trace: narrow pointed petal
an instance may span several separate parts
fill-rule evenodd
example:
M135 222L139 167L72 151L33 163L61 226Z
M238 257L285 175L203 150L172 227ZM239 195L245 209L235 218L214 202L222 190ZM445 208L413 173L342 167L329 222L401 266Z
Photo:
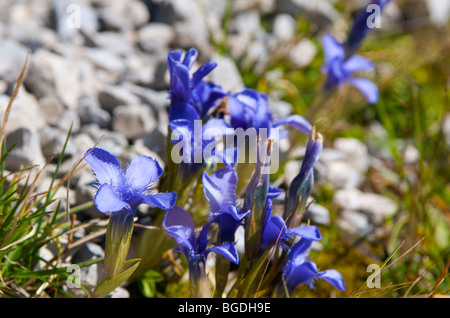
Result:
M92 148L87 151L84 158L88 163L93 170L96 177L100 184L108 183L112 185L116 185L120 184L122 170L121 165L118 159L113 155L107 151L103 149L99 148Z
M326 281L339 290L344 292L346 289L345 290L345 285L343 277L338 271L334 270L327 270L317 273L317 277Z
M349 78L347 81L356 87L363 95L367 100L369 103L374 104L378 101L379 97L379 91L377 85L369 80L362 78Z
M189 249L193 249L193 243L195 239L194 228L194 224L191 215L180 207L175 206L166 212L163 222L163 226L168 235L172 236L177 242L179 244L183 245Z
M217 63L212 61L208 61L202 65L196 70L192 76L191 86L192 88L196 87L197 83L198 85L202 79L210 73L213 69L217 67Z
M352 56L344 62L343 66L344 73L348 76L355 72L359 70L370 70L374 68L374 63L369 60L361 56L355 55L353 56Z
M337 41L334 37L328 34L327 34L323 37L322 42L324 51L325 59L326 64L332 63L331 62L335 59L341 59L343 60L345 56L345 53L343 45Z
M261 241L261 248L264 249L268 248L272 244L276 242L280 242L284 239L287 232L287 228L284 220L279 216L272 216L268 218L268 219L265 225Z
M190 48L186 53L182 63L184 65L189 69L193 66L198 56L198 51L194 48Z
M277 127L281 125L288 125L304 133L309 135L311 131L312 127L310 123L303 117L299 115L291 115L281 119L273 122L273 127Z
M131 209L130 205L126 202L119 198L112 188L109 184L105 183L100 187L95 196L94 201L95 205L100 212L104 213L121 211L123 209Z
M159 193L151 195L143 195L142 197L147 204L154 207L157 207L163 210L167 210L173 208L176 202L177 197L175 192L171 192L167 193Z
M189 69L178 61L172 61L170 69L171 69L170 76L170 98L172 103L177 102L183 101L187 101L189 98L190 80Z
M322 238L322 236L317 226L308 226L304 225L306 226L302 226L288 230L288 234L296 235L308 240L316 241L320 241Z
M205 251L210 252L214 252L219 254L225 257L229 260L235 264L239 264L239 258L238 253L236 247L234 243L224 243L224 244L210 248Z
M136 190L132 192L137 192L142 193L149 185L157 180L161 175L163 171L161 167L158 162L154 159L150 157L146 156L137 156L132 159L130 164L125 171L126 185L132 189Z
M212 176L208 176L206 172L203 173L202 180L204 188L204 192L207 199L211 207L211 211L215 213L226 207L235 205L236 196L236 192L237 176L235 170L229 168L225 168L214 172Z
M301 264L297 266L291 266L289 273L286 273L285 278L288 289L291 295L299 285L304 284L310 284L312 287L312 283L318 273L317 268L313 262L308 261Z

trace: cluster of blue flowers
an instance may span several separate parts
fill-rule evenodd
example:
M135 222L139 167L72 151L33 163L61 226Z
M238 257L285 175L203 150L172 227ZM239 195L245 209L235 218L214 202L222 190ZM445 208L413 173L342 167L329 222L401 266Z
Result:
M174 133L178 139L170 141L171 146L181 150L179 154L185 159L173 170L173 164L166 173L178 176L168 179L178 184L178 190L199 176L198 186L202 188L209 210L199 231L191 213L185 210L185 202L173 192L156 193L153 187L163 172L157 161L145 156L136 156L124 171L117 158L103 149L93 148L86 153L85 158L92 168L98 180L98 189L94 201L99 211L112 214L119 213L133 216L138 206L144 204L166 211L161 225L165 232L177 242L174 250L184 255L187 261L192 285L197 285L205 276L206 259L210 251L220 255L215 261L223 264L224 259L236 265L245 257L245 267L254 264L261 257L268 257L266 252L273 248L279 248L284 256L279 269L287 290L291 295L301 283L312 285L319 277L341 291L346 291L342 275L335 270L320 271L308 255L312 243L323 238L317 226L302 224L302 218L314 180L314 166L318 159L323 147L322 137L306 119L299 115L293 115L280 119L273 119L266 94L245 87L238 93L226 92L218 85L204 79L217 66L215 62L207 62L191 72L199 54L193 47L184 54L179 50L170 51L167 62L170 79L169 133ZM350 76L356 71L373 68L373 64L365 58L354 54L369 30L364 24L368 14L363 12L357 18L346 43L341 44L330 35L323 36L326 80L323 87L329 91L338 88L345 82L355 85L370 103L376 103L379 95L377 86L369 80ZM270 186L270 174L266 168L270 163L274 143L287 136L289 132L282 126L289 126L305 134L309 137L300 171L286 190L283 215L273 215L273 200L283 193L281 189ZM248 162L238 163L236 159L248 150L243 144L222 148L215 148L224 137L232 135L238 129L256 131L255 136L247 135L247 141L256 145L258 152L257 161L251 166ZM241 256L236 247L236 232L239 227L245 228L245 253ZM243 191L237 191L242 166L253 171ZM208 158L203 156L207 147L213 150ZM388 1L372 1L383 8ZM225 275L230 270L229 266L220 268L225 270ZM198 122L203 126L196 130Z

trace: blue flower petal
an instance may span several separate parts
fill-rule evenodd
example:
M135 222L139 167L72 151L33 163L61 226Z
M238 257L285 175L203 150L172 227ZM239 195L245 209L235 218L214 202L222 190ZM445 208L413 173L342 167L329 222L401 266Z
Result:
M337 41L334 37L328 34L327 34L323 36L322 42L324 51L325 59L326 64L330 64L333 60L338 59L343 61L345 57L345 51L343 45Z
M194 224L191 215L180 207L175 206L166 212L163 222L163 226L168 235L172 236L176 240L178 244L182 245L187 248L193 250L193 247L195 239Z
M92 169L97 179L101 185L107 183L113 186L117 186L121 184L122 179L122 170L121 165L118 159L113 155L107 151L103 149L99 148L90 148L86 153L84 158L88 163Z
M99 189L96 194L94 198L95 205L100 212L104 213L121 211L123 209L129 209L131 212L131 208L129 204L118 197L111 186L105 182Z
M213 69L217 67L217 63L212 61L208 61L202 65L194 72L192 76L191 87L192 88L196 87L204 77L208 75Z
M359 70L370 70L374 68L374 63L369 60L361 56L355 55L349 58L344 62L342 67L344 71L347 76Z
M277 127L281 125L288 125L304 133L309 135L311 131L312 127L310 123L303 117L299 115L291 115L282 119L275 121L272 123L273 127Z
M187 120L191 121L200 119L199 113L198 112L195 108L195 107L185 101L177 101L179 102L173 101L169 110L169 121L180 120Z
M334 270L324 270L326 271L322 271L317 274L317 277L326 281L339 290L344 292L346 289L345 290L345 285L343 277L338 271Z
M142 197L147 204L151 206L157 207L163 210L167 210L173 208L176 202L177 197L175 192L171 192L167 193L159 193L151 195L143 195Z
M310 284L310 287L312 287L313 280L315 279L318 272L316 265L312 261L308 261L296 266L292 266L289 272L285 273L285 278L286 284L291 295L300 284Z
M229 206L235 206L236 195L237 175L235 170L230 168L224 168L215 172L209 177L206 172L203 172L202 180L204 188L204 192L207 199L211 207L211 212L216 213L222 209Z
M304 225L305 226L300 226L296 228L294 228L287 230L288 234L296 235L308 240L317 241L321 240L322 239L322 235L317 227L312 225L308 226Z
M189 69L184 65L177 61L171 61L170 66L171 64L170 71L171 69L170 76L170 98L172 103L176 102L185 101L189 100L190 92L190 80Z
M130 164L125 171L126 186L130 188L131 192L135 192L142 193L150 185L158 179L161 175L163 171L158 162L154 159L150 157L146 156L135 156L132 160Z
M349 77L348 82L355 86L363 95L367 100L369 103L374 104L378 101L379 97L379 91L377 85L369 80L362 78L350 78Z
M225 257L229 260L235 264L239 264L239 258L238 254L237 249L234 243L225 243L218 246L212 247L207 249L206 251L207 253L212 252L218 253L219 254Z
M265 223L264 229L261 240L261 248L264 250L268 248L272 244L276 242L281 242L285 238L287 231L286 225L284 219L279 216L270 216L267 220L266 225Z
M185 66L189 69L193 66L198 56L198 51L194 48L190 48L186 53L182 63Z

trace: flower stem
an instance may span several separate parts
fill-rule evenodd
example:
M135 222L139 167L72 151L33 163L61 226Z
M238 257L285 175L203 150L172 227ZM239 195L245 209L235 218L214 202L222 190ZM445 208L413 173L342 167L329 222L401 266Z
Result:
M112 213L108 226L106 234L105 255L105 266L106 278L110 279L120 274L122 271L126 260L134 226L133 214L123 210L121 211Z

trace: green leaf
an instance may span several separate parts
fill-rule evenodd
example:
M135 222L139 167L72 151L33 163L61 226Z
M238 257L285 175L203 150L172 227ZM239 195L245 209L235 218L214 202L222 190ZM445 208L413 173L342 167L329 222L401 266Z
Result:
M48 270L32 271L28 271L13 273L9 276L12 278L40 278L44 276L48 276L56 274L68 273L68 271L69 267L67 266L65 267L56 268ZM81 268L86 267L100 262L103 261L103 257L100 257L95 259L80 263L76 264Z
M256 263L252 267L250 271L246 273L245 278L238 288L237 298L244 298L253 297L257 292L259 288L261 282L265 273L265 266L269 260L268 256L271 250L272 249L267 249L260 257Z
M103 298L109 294L115 289L124 283L132 274L138 266L140 262L140 259L133 259L128 261L124 263L124 268L128 268L118 275L115 276L110 279L109 280L105 278L95 289L89 298Z

